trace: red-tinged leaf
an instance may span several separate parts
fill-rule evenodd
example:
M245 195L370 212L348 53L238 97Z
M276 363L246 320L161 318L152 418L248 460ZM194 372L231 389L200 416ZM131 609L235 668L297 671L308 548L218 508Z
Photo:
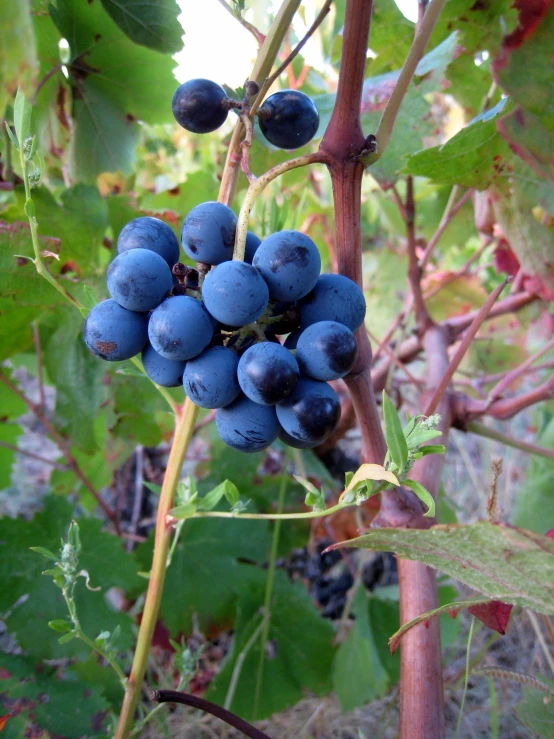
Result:
M505 273L512 276L515 276L519 270L519 261L507 242L505 238L500 238L494 253L494 262L497 272Z
M8 714L6 714L2 716L0 716L0 732L4 729L6 722L14 715L14 711L13 711Z
M544 535L549 538L554 539L554 528L552 529L551 529Z
M492 629L503 635L505 634L509 619L513 606L496 600L492 600L487 603L472 606L468 608L469 612L487 626Z
M515 5L519 14L519 20L517 28L503 40L503 50L508 51L519 48L525 41L532 37L552 3L552 0L516 0ZM496 63L495 64L501 63L502 55Z

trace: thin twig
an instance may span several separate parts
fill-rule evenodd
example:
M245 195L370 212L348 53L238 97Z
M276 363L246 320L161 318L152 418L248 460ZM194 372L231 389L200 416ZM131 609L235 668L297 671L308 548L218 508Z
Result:
M34 403L2 372L0 372L0 381L4 383L10 390L20 398L43 425L53 440L58 446L64 455L69 466L94 498L114 525L117 534L120 535L120 529L116 514L103 500L99 493L88 479L80 468L77 461L70 451L66 441L49 420L41 407Z
M424 386L424 382L415 377L406 367L403 363L399 361L392 350L383 344L382 349L396 366L405 374L411 383L412 383L421 390ZM379 342L371 331L366 327L366 331L371 340L376 344Z
M554 677L554 659L547 644L539 622L534 612L528 609L525 610L530 621L545 658Z
M46 458L34 453L11 444L0 440L0 447L5 448L27 457L34 459L50 466L52 466L61 471L67 471L68 467L57 462L53 460Z
M256 179L255 175L251 172L249 164L249 155L253 140L253 136L254 132L252 120L247 113L242 113L240 117L245 127L245 135L241 145L241 168L249 183L253 183Z
M506 278L501 285L495 288L475 317L472 323L464 334L459 346L450 362L446 372L428 404L425 410L425 415L432 415L436 409L452 378L455 372L470 346L478 331L504 288L511 280L511 278Z
M492 238L488 238L483 243L474 253L460 269L447 275L440 283L426 292L425 292L423 296L425 300L428 300L453 282L468 274L470 267L476 262L495 240Z
M459 404L460 405L458 413L459 417L469 419L486 414L494 418L501 420L505 420L511 418L527 408L543 401L551 399L554 395L554 375L551 375L545 382L529 391L513 398L497 400L490 405L485 401L467 397L463 398Z
M224 708L228 710L232 703L244 661L260 634L269 616L269 611L264 614L260 622L250 637L248 641L237 657L233 671L224 703Z
M432 0L422 20L416 37L413 42L390 98L383 113L375 134L378 146L376 152L369 154L364 162L365 166L369 166L382 156L386 150L391 137L395 121L400 108L419 63L423 55L429 39L444 6L447 0Z
M129 533L132 535L136 534L142 506L144 482L143 472L144 464L144 446L138 445L135 451L135 475L134 498L130 529ZM132 538L128 537L127 548L129 552L133 550L133 542Z
M407 235L407 246L409 266L408 269L408 279L410 287L413 304L415 309L416 325L419 332L422 334L429 325L431 321L422 295L421 286L421 277L422 271L419 265L416 250L415 221L415 205L413 183L413 177L408 176L406 182L405 220Z
M505 390L517 379L529 369L534 363L538 359L554 347L554 337L539 350L526 360L518 367L506 374L492 389L488 395L487 401L489 405L503 395Z
M217 0L240 24L248 31L253 35L258 44L262 44L266 37L252 24L245 20L239 12L235 12L231 6L224 0Z
M268 735L226 709L216 704L194 695L170 690L160 690L153 692L151 696L152 700L162 703L168 702L184 704L204 711L213 715L242 732L244 734L252 739L271 739Z
M62 63L60 62L53 67L49 72L45 74L38 84L36 88L33 96L30 102L34 108L36 104L37 96L42 88L51 77L58 72L62 70Z

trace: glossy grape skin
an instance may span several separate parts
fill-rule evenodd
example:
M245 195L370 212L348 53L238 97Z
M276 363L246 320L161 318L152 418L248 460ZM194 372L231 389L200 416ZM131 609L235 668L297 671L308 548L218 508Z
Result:
M254 233L249 231L246 238L245 247L244 261L248 263L248 264L252 264L253 259L256 252L258 248L262 242L260 238Z
M307 236L298 231L284 230L273 234L263 241L257 250L252 263L261 273L268 285L270 297L275 300L293 302L307 295L314 287L318 279L321 267L321 260L316 244Z
M325 274L320 276L313 290L299 302L301 321L300 325L302 330L319 321L335 321L344 325L354 332L361 326L364 320L366 308L364 296L359 287L351 280L343 275L331 274Z
M155 252L164 259L170 268L179 261L180 251L178 240L171 228L158 218L146 216L137 218L126 224L120 233L117 242L117 250L120 254L131 249L142 248Z
M280 344L261 342L250 347L241 357L237 371L238 381L243 392L246 396L255 402L264 405L273 405L283 400L292 392L300 374L297 362L292 354Z
M96 356L108 361L119 361L129 359L141 352L148 340L148 319L146 314L133 312L121 307L114 299L108 299L95 306L87 316L84 326L84 339L87 346Z
M159 385L166 387L179 387L182 383L182 379L186 364L186 361L174 361L161 356L155 350L149 343L143 350L141 359L145 371L149 378Z
M202 288L202 297L207 310L218 322L234 327L240 327L255 321L261 316L266 309L269 297L267 285L258 270L251 265L237 261L228 261L220 264L210 270L206 276Z
M334 321L321 321L311 325L303 331L298 339L296 347L296 358L302 374L317 380L325 381L334 380L344 377L352 368L357 357L358 351L357 341L352 331L342 324Z
M281 428L279 432L278 437L282 442L289 446L293 448L300 449L312 449L318 446L321 442L317 441L313 442L303 441L296 439L288 434L285 430Z
M321 443L330 435L340 420L341 409L339 399L335 391L327 383L301 377L290 395L281 403L276 406L277 416L280 424L286 433L302 442L314 442Z
M238 356L232 349L221 346L212 346L203 351L200 355L188 362L182 378L185 394L197 405L204 408L221 408L231 403L240 393L240 389L237 379Z
M226 444L239 451L249 453L260 451L266 448L276 439L279 432L279 425L274 407L268 406L262 406L242 395L229 405L216 411L216 427L221 438Z
M110 295L123 307L136 312L147 312L157 307L169 294L173 286L173 276L165 260L159 254L146 249L136 248L124 252L118 255L109 266L107 273L107 285Z
M295 149L308 143L316 134L319 124L319 113L313 101L302 92L294 90L282 90L271 95L264 101L259 118L259 124L263 135L270 143L279 148L288 149ZM263 113L271 114L267 117Z
M180 126L194 133L209 133L219 128L226 120L229 111L222 102L228 98L224 89L213 81L196 78L188 81L180 85L173 95L172 104L173 115Z
M184 220L181 233L181 238L184 250L190 258L199 262L212 265L217 265L232 258L236 233L237 219L232 210L226 205L213 201L209 201L200 204L191 210Z
M148 334L150 342L154 348L161 356L171 360L184 361L198 356L208 345L212 338L214 330L214 322L200 301L188 296L172 296L160 304L151 315L148 327Z

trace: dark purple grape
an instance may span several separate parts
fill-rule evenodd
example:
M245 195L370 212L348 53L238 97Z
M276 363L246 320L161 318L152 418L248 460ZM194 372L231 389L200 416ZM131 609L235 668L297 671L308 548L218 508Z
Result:
M315 286L320 272L321 262L319 252L315 244L308 236L297 231L286 230L275 233L264 240L257 250L252 264L258 269L268 284L270 297L275 300L293 302L307 295Z
M226 120L228 113L228 109L223 102L228 98L225 90L215 82L204 79L192 79L180 85L175 92L172 101L172 109L174 117L181 127L194 133L207 133L218 129Z
M300 147L308 143L316 134L319 124L319 113L313 101L305 94L296 90L282 90L271 95L264 102L259 112L259 123L262 133L269 142L278 148L293 149Z
M300 329L297 329L289 334L286 339L284 345L290 352L296 349L298 339L302 333Z
M184 250L190 258L206 264L215 265L231 259L233 255L237 220L232 210L224 204L213 201L209 201L200 204L191 210L184 220L181 233L181 237Z
M285 430L281 428L279 432L278 437L282 442L291 447L298 449L312 449L319 445L321 442L317 441L313 442L303 441L296 439L288 434Z
M302 374L321 381L335 380L345 376L352 368L357 357L358 351L357 341L352 331L343 324L333 321L321 321L311 325L303 331L298 339L296 349L296 358Z
M252 265L253 258L260 244L262 243L260 238L252 232L249 231L246 238L245 247L244 261Z
M165 260L158 254L147 249L135 248L121 253L111 263L107 272L107 285L110 295L123 307L136 312L147 312L157 307L169 294L173 286L173 276Z
M173 231L166 223L155 217L146 216L135 219L126 224L120 233L117 242L117 250L120 254L128 250L138 248L147 249L156 253L164 259L170 268L179 261L180 250L178 241Z
M168 359L181 361L191 359L199 355L209 344L213 336L214 326L212 319L200 301L188 296L174 296L167 299L158 306L151 315L148 327L148 333L151 344L160 355Z
M159 355L149 343L142 352L142 363L145 371L149 378L159 385L166 387L179 387L182 383L182 379L186 364L186 361L176 361L165 358Z
M302 442L314 442L321 443L330 435L337 425L340 419L341 410L339 398L334 390L327 383L305 378L300 378L291 394L283 401L276 406L277 417L284 431L294 438Z
M218 265L208 272L202 287L202 297L207 310L218 321L231 327L240 327L256 321L266 309L268 301L268 287L258 270L251 265L237 261L228 261Z
M277 437L279 430L279 425L274 407L260 405L241 395L228 406L218 409L216 413L216 427L221 438L226 444L239 451L250 453L262 450L269 446Z
M184 388L187 395L196 405L205 408L220 408L229 404L239 395L240 389L237 379L238 356L232 349L221 346L212 346L203 351L200 355L188 362L182 378Z
M148 319L146 314L133 312L122 307L114 299L108 299L95 306L87 316L84 326L84 340L89 349L97 356L108 361L119 361L129 359L141 352L148 340Z
M343 324L354 332L361 326L364 320L366 308L364 296L359 287L351 280L343 275L331 274L324 274L319 277L313 290L299 302L302 330L319 321L335 321Z
M289 351L279 344L263 342L252 346L243 354L238 365L237 375L240 386L245 395L255 402L264 405L273 405L283 400L290 394L297 382L299 375L298 365L294 357Z

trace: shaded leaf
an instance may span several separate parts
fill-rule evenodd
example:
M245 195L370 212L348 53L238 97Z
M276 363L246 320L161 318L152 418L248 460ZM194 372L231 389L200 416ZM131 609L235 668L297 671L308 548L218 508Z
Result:
M505 634L509 619L513 606L496 600L493 600L483 604L477 604L468 608L469 612L487 626L492 629L503 635Z
M135 0L101 0L105 9L125 34L134 42L163 53L174 53L180 50L183 45L182 38L183 30L178 20L180 10L176 0L143 0L139 2Z
M435 502L432 496L426 488L417 481L410 479L406 479L402 480L402 485L403 485L411 489L428 509L424 516L431 518L435 516Z
M16 2L4 2L0 4L0 34L3 39L9 39L9 43L3 43L0 47L0 116L3 116L7 104L19 84L26 90L36 71L36 52L29 0L20 0Z
M480 521L471 525L434 526L426 530L375 529L364 535L349 541L333 545L329 549L344 547L364 548L376 551L392 551L402 558L422 562L451 576L489 597L530 608L540 613L554 614L554 540L511 526Z
M545 693L535 688L525 686L523 689L523 698L515 708L516 715L523 725L537 737L542 738L550 736L554 733L554 700L552 696L545 695ZM554 694L554 683L549 679L548 683ZM546 682L544 676L540 682Z

